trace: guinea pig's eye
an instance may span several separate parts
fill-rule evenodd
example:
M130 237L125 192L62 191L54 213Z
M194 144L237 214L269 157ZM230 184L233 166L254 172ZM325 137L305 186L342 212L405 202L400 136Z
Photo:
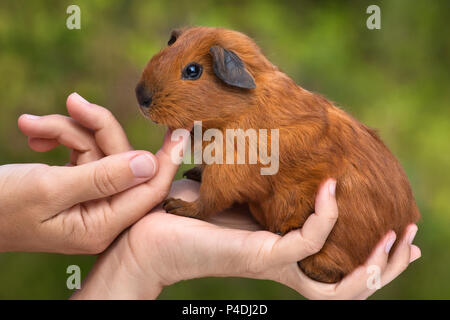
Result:
M167 44L170 46L171 44L172 46L173 42L174 44L177 39L175 35L171 35L171 36Z
M202 71L202 66L196 63L189 63L185 68L182 73L182 78L186 80L196 80L201 77Z

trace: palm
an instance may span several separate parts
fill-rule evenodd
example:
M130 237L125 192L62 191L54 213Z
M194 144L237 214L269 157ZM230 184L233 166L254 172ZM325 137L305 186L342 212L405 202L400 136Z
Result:
M63 225L65 229L71 228L72 231L80 234L86 234L89 232L99 233L104 226L108 224L108 219L111 215L112 210L110 204L109 199L100 199L98 200L94 200L78 204L66 210L46 221L46 223L55 223L58 225Z
M167 214L161 207L157 207L131 227L128 238L128 244L138 265L143 266L149 265L151 260L157 259L165 268L156 272L163 273L169 270L177 274L180 279L195 277L196 273L200 276L200 265L203 273L208 270L211 275L225 276L232 272L253 277L260 278L271 269L267 266L279 268L283 261L279 261L272 253L275 244L281 237L270 232L261 230L261 226L256 223L245 207L236 207L214 215L207 221ZM180 180L173 183L170 195L190 202L198 196L199 183L189 180ZM162 243L170 243L170 252L164 250L158 251ZM227 261L226 265L217 266L216 260ZM157 248L156 251L149 253L148 248ZM174 260L173 257L187 257L181 260ZM188 257L196 257L195 264ZM295 259L290 263L295 265Z

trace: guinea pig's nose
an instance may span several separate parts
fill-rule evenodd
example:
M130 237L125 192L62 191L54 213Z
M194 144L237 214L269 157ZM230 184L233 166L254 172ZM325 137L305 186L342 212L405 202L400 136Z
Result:
M149 108L152 102L152 95L145 85L146 84L142 82L138 84L138 86L136 88L136 95L138 102L140 106L145 108Z

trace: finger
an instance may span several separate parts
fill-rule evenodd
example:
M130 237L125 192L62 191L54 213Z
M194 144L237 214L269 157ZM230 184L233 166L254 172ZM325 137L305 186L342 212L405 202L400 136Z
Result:
M411 250L410 263L414 262L416 260L421 257L421 252L420 248L415 245L411 245Z
M21 131L30 138L41 140L32 141L30 145L31 148L36 148L39 150L44 150L55 144L54 142L42 142L41 139L52 140L71 149L76 150L80 153L86 154L84 157L88 160L92 161L97 160L103 157L103 152L98 148L92 135L87 129L82 127L75 121L68 117L60 115L51 115L39 117L27 115L22 115L18 121L18 125Z
M66 165L77 165L84 164L90 162L95 161L101 158L99 154L95 152L80 152L76 150L72 149L70 155L70 162ZM31 149L37 152L47 152L51 150L60 145L57 140L52 139L28 138L28 143Z
M157 152L156 156L159 168L157 174L148 182L128 190L113 197L111 201L111 206L117 219L117 223L125 228L139 219L165 199L170 189L174 177L177 171L179 164L172 162L171 155L174 152L179 152L180 148L184 146L188 143L189 134L188 130L181 141L171 141L171 131L167 131L162 148Z
M349 275L344 278L341 282L337 284L335 290L338 298L343 299L365 299L383 286L382 279L382 275L386 268L390 251L396 239L396 233L390 230L382 239L375 248L366 262L361 266L356 269Z
M69 164L70 166L74 166L77 165L78 161L79 156L80 158L80 153L78 151L74 150L72 150L70 154L70 160ZM86 162L84 163L86 163L90 162L88 161Z
M51 150L60 145L58 141L54 139L31 138L30 138L28 138L28 144L32 150L36 151L37 152L47 152Z
M336 181L330 178L321 186L316 197L315 213L311 214L306 221L301 229L292 231L275 242L272 252L272 258L280 263L288 263L298 261L317 252L322 248L338 217L338 210L335 195Z
M88 151L95 143L88 130L80 126L71 118L64 116L54 114L56 115L51 115L39 117L28 115L22 115L18 121L19 128L23 133L29 137L34 138L49 139L56 140L61 144L73 149L83 152Z
M151 186L169 191L174 177L181 163L181 157L182 157L186 147L189 142L190 132L184 129L179 136L174 136L172 131L168 130L165 135L162 147L156 154L156 156L160 165L160 170L157 176L148 183Z
M416 247L417 248L412 249L412 243L416 234L418 229L415 224L412 224L407 227L403 237L398 244L389 260L386 270L383 274L382 278L383 286L389 283L403 272L408 266L412 258L416 258L418 254L420 258L420 249Z
M73 119L77 120L80 124L94 132L95 139L97 144L104 154L109 155L130 151L132 148L122 127L109 110L97 105L90 103L76 93L72 93L67 100L67 108L70 115Z
M50 195L46 201L50 198L53 201L60 207L66 208L86 201L105 198L121 192L146 181L153 177L157 171L157 161L154 155L145 151L133 151L130 152L109 156L97 161L74 167L52 167L52 170L44 177L45 189ZM136 199L127 199L132 203ZM122 210L121 214L125 214Z

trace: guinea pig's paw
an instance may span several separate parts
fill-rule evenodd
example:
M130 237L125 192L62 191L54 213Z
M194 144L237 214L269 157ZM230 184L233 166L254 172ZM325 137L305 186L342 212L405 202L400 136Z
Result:
M183 177L185 177L188 179L200 182L202 181L202 169L199 167L193 167L193 168L188 170L183 173Z
M174 198L169 198L165 200L164 199L163 204L162 204L165 211L172 214L189 217L196 217L197 213L192 203L191 202L187 202L183 200Z

